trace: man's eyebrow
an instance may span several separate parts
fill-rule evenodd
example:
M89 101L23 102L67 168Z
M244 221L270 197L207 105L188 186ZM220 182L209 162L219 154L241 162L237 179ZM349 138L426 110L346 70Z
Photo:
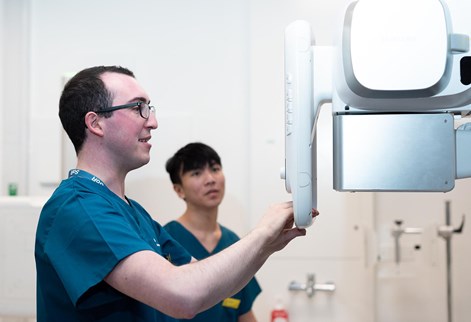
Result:
M150 103L150 100L146 100L148 99L144 97L136 97L134 98L129 101L130 103L138 101L144 102L148 104Z

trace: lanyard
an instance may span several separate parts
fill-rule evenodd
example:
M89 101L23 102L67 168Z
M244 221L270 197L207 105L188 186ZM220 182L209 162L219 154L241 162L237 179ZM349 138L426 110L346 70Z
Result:
M69 178L76 176L82 178L88 179L102 186L106 186L105 185L100 179L93 175L85 171L77 169L73 169L69 171Z
M77 169L73 169L69 171L68 179L69 178L76 176L80 178L82 178L90 180L95 183L101 186L106 187L106 185L97 177L83 170ZM125 200L126 204L132 208L133 208L132 204L131 203L125 195Z

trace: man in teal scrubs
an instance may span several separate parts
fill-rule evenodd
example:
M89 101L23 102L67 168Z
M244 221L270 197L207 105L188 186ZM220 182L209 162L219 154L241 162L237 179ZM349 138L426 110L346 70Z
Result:
M201 260L218 252L238 241L239 237L232 231L218 223L218 208L224 196L225 188L225 179L220 158L216 151L206 144L197 142L188 144L177 151L166 163L166 169L173 184L174 189L178 196L186 202L186 210L178 219L170 222L164 227L179 243L187 249L194 258ZM250 282L238 293L224 300L208 310L198 314L191 320L195 322L215 321L222 322L255 322L256 318L252 310L253 302L261 290L255 278L252 278Z
M271 254L282 249L294 238L304 235L307 231L293 227L293 211L291 201L270 206L259 223L247 236L223 251L203 261L196 261L154 221L142 207L125 194L125 178L129 172L148 163L150 159L151 132L157 128L157 121L148 95L128 69L116 66L99 66L82 70L65 85L59 104L59 118L77 153L77 166L55 191L41 212L36 234L35 254L37 274L37 322L72 321L170 321L181 318L190 318L237 292L248 282Z
M167 257L171 254L173 264L180 265L190 262L191 256L177 243L173 240L159 224L152 220L148 213L136 202L129 199L125 202L110 190L97 178L82 170L70 170L69 179L63 181L43 209L37 233L36 253L38 282L37 298L38 308L38 321L94 321L96 316L107 317L99 321L156 321L159 316L164 317L160 312L117 291L103 280L106 276L120 260L137 251L146 250L155 252L162 256ZM124 311L116 309L122 306L128 306L133 309ZM70 315L74 310L77 314Z

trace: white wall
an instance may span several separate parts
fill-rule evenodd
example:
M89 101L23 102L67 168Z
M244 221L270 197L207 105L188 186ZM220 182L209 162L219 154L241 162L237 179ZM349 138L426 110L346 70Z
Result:
M3 322L2 316L6 315L11 316L34 317L36 312L35 260L33 255L34 249L36 227L41 209L47 199L43 197L34 198L17 196L13 198L9 197L0 197L0 256L2 263L0 266L0 322Z
M0 20L0 75L4 75L3 69L3 65L4 58L3 54L4 48L4 34L3 30L6 30L3 26L4 4L4 0L0 0L0 17L3 17ZM0 113L0 142L4 143L3 142L3 116L4 112L3 89L4 85L3 81L3 77L0 77L0 106L1 104ZM3 173L4 171L3 166L4 158L0 157L0 174L0 178L3 178ZM4 194L3 193L3 189L1 187L4 186L4 181L0 180L0 195ZM0 148L0 155L2 157L4 153L2 148ZM3 146L3 144L0 145Z
M127 181L127 194L141 202L159 222L164 223L180 214L184 206L173 192L163 164L178 148L190 141L200 140L213 146L221 155L227 180L226 198L221 209L221 222L243 235L256 223L268 204L289 199L278 171L284 162L283 49L284 28L293 20L304 19L310 21L318 45L332 45L337 21L347 0L323 1L293 0L172 0L104 0L100 1L26 0L11 1L0 0L3 5L3 36L0 40L3 73L0 82L0 98L4 106L18 106L18 110L1 109L0 126L1 153L0 164L0 193L5 195L7 182L14 180L20 182L20 194L48 196L64 175L63 155L70 157L70 147L64 152L63 134L58 117L58 101L65 76L92 65L119 64L132 69L158 108L159 127L153 134L152 160L149 165L130 174ZM433 224L443 221L442 197L448 196L403 194L398 200L396 194L339 193L332 190L332 154L330 106L325 105L319 120L319 207L321 215L306 236L271 258L257 275L264 290L256 302L254 309L261 322L266 321L277 297L281 297L289 307L293 322L313 321L387 322L392 315L407 322L406 308L423 317L421 310L414 310L414 301L420 302L422 294L430 291L425 287L397 288L399 279L381 279L385 263L376 260L391 243L389 224L399 211L408 226L425 225L431 232ZM471 313L465 303L470 297L468 272L471 261L465 259L470 233L465 226L465 234L454 238L457 322L464 321ZM428 246L436 248L435 265L428 268L423 280L412 278L419 284L437 282L436 296L432 300L435 306L428 311L443 320L443 275L441 240L430 237L417 261L425 257ZM335 294L317 294L312 298L288 292L287 287L291 279L304 283L307 273L315 273L319 283L333 280L338 286ZM453 222L457 224L459 214L471 208L466 199L467 185L459 183L456 191L459 195ZM449 6L459 12L471 12L464 0L453 0ZM471 33L468 20L460 16L454 30ZM433 220L414 214L434 212ZM404 292L412 295L407 302L401 300ZM405 246L414 241L404 239Z
M0 45L2 50L1 59L1 90L0 101L2 112L0 132L1 145L0 150L2 157L1 165L0 195L7 194L7 187L10 182L18 184L19 193L28 194L28 179L27 168L29 127L28 123L29 107L29 90L28 86L29 78L29 18L28 1L21 0L12 2L4 0L1 3L1 19L0 23L1 29Z
M45 1L32 1L32 15L31 122L33 131L44 135L31 137L31 146L36 159L30 163L30 188L33 194L49 194L62 176L60 163L61 129L57 114L57 104L62 84L62 76L92 65L107 64L119 64L132 69L151 97L152 103L156 105L159 128L153 134L152 160L149 165L131 174L128 179L128 195L139 195L139 200L164 222L178 215L182 205L174 195L164 168L165 161L181 146L191 141L200 140L214 146L222 157L228 185L225 207L230 210L229 214L223 211L222 220L231 224L241 233L246 230L243 214L247 214L248 156L245 150L249 143L248 129L249 119L248 93L247 1L141 1L137 3L123 0L78 2L49 0ZM164 200L172 200L169 206ZM41 149L49 152L40 154Z
M469 306L471 279L469 275L471 264L468 247L471 242L471 233L469 223L471 204L469 197L471 186L470 180L462 180L457 182L454 190L448 193L427 194L423 193L412 194L402 193L384 193L376 195L376 228L378 235L378 255L376 292L377 302L377 320L386 322L401 321L447 321L447 296L446 257L445 240L437 235L438 227L445 225L445 201L450 201L451 209L451 226L458 228L465 213L467 221L461 234L454 234L451 239L451 265L452 305L453 321L467 321L471 312ZM403 220L403 227L423 228L423 233L419 235L401 235L400 242L402 259L399 265L395 263L393 238L390 233L396 219Z

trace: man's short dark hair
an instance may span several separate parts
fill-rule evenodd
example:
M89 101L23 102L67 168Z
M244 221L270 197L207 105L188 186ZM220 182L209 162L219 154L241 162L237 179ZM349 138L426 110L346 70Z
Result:
M173 184L181 184L181 175L189 171L203 168L207 165L213 166L211 165L217 164L222 166L220 157L214 149L203 143L197 142L193 142L179 149L166 163L166 170L169 174Z
M82 70L69 80L64 87L59 103L59 116L63 127L73 144L76 152L79 152L85 140L85 130L86 128L84 120L85 115L90 111L97 111L111 106L113 101L113 94L108 91L104 83L101 79L101 75L107 72L118 73L134 77L134 74L128 69L118 66L97 66Z

